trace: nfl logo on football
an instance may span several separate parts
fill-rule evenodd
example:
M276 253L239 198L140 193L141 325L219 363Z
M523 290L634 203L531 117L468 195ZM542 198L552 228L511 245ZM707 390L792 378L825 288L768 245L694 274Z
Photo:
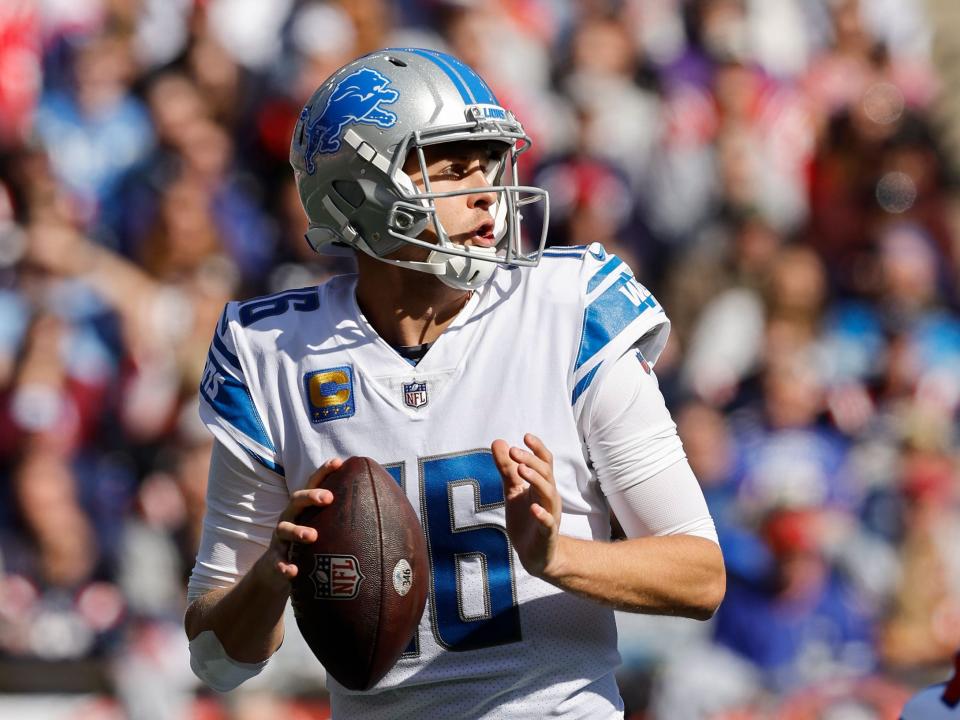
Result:
M316 554L314 571L311 576L314 586L316 599L351 599L357 596L361 582L365 576L359 571L359 563L356 557L349 555L326 555Z
M403 384L404 403L409 407L414 408L419 408L426 405L428 401L427 390L427 386L426 382L414 382Z

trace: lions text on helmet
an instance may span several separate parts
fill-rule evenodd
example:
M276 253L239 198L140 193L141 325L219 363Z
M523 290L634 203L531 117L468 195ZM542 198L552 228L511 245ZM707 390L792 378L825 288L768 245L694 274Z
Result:
M380 50L346 65L320 86L304 107L292 137L291 156L301 200L309 220L308 241L317 252L328 253L351 247L385 262L435 275L452 288L470 290L484 284L496 266L537 265L545 244L549 202L545 190L518 184L517 159L531 144L516 116L502 106L481 78L456 58L436 51L409 48ZM443 207L452 198L466 199L477 223L468 232L445 226ZM542 226L533 238L522 224L522 207L541 201ZM448 158L453 146L456 160L467 164L455 183L436 166L441 156ZM461 182L467 176L475 177L476 182ZM397 252L416 247L419 252Z

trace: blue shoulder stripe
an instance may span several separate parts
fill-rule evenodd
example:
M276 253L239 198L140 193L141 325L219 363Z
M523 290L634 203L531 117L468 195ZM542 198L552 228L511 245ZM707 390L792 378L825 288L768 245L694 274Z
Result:
M273 462L268 459L263 457L247 448L243 446L243 448L252 458L265 467L279 475L285 477L285 471L282 465Z
M217 374L230 377L242 383L243 374L239 370L235 371L220 364L217 359L211 347L208 351L207 363L213 370Z
M574 388L572 395L571 405L575 405L580 396L586 391L592 382L597 372L603 363L601 361L579 381Z
M201 384L200 392L213 409L228 423L242 433L264 447L275 450L256 409L247 386L228 372L218 363L211 353L208 357L212 377L207 376Z
M609 275L623 264L623 261L614 255L590 280L587 287L587 294L591 292Z
M213 345L229 364L233 366L233 369L239 372L241 369L239 358L229 350L221 338L219 332L216 332L213 337Z
M579 350L574 369L579 368L601 351L607 344L642 314L658 304L652 295L641 296L630 274L624 273L585 309Z

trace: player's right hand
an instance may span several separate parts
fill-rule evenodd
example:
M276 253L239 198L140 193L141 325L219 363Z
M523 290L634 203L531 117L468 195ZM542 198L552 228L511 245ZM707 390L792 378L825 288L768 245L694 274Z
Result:
M331 491L318 487L327 476L341 467L344 461L338 457L327 461L311 475L305 487L293 493L273 533L269 547L262 559L265 563L273 581L287 583L297 576L298 569L295 564L288 562L289 552L292 543L311 543L317 539L317 532L313 528L296 524L294 520L306 507L330 505L335 499Z
M528 449L510 446L502 439L495 440L491 447L495 463L502 477L506 508L506 529L511 542L524 568L532 575L549 581L551 572L557 564L562 503L553 473L553 456L540 439L530 432L523 437Z

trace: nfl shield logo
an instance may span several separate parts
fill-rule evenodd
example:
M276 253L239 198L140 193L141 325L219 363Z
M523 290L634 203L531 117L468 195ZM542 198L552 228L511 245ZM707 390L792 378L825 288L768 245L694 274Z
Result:
M360 572L358 559L350 555L327 555L315 554L315 567L310 577L314 585L316 599L351 599L357 596L360 585L365 576Z
M419 408L427 404L428 400L427 393L427 386L426 382L414 382L403 384L404 403L409 407L414 408Z

